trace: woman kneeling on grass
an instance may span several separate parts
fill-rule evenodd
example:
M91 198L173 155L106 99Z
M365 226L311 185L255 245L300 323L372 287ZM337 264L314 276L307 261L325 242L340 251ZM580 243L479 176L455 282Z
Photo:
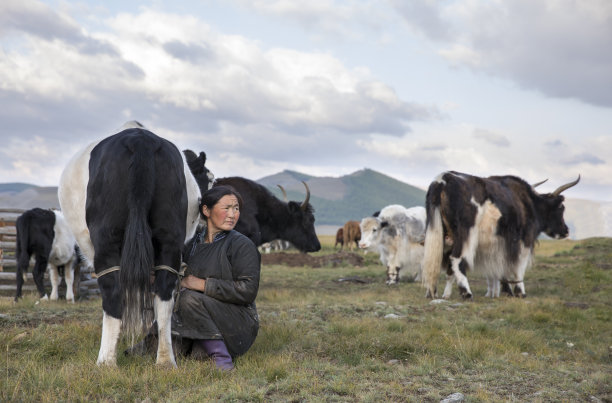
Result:
M186 246L184 258L187 267L175 305L175 311L172 317L172 334L175 353L179 355L190 355L196 358L211 357L219 370L233 370L232 358L246 353L256 338L260 326L254 300L258 292L261 256L251 240L233 229L239 219L242 200L238 192L230 186L216 186L204 193L200 207L200 212L206 220L206 229L198 233ZM155 332L151 332L142 343L126 351L127 354L154 351L157 344Z

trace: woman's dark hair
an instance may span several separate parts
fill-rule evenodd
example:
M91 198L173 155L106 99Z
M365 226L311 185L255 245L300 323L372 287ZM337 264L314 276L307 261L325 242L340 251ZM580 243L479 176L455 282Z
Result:
M202 209L204 205L211 209L214 207L223 196L230 195L234 195L237 199L239 204L239 208L242 210L243 201L240 193L231 186L227 185L218 185L204 192L202 196L199 208L200 214L203 218L205 218L202 213Z

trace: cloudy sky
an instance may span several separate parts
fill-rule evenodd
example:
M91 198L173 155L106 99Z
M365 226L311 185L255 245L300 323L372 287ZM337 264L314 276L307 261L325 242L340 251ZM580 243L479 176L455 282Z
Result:
M424 189L442 171L452 169L477 175L516 174L531 182L550 178L540 191L549 191L581 174L582 183L566 192L567 197L612 201L612 3L608 0L314 0L304 1L280 0L171 1L1 0L0 13L0 183L21 182L56 187L64 165L79 148L115 132L127 120L137 120L183 149L207 152L208 165L217 177L236 175L256 179L288 169L318 176L341 176L363 168L370 168Z

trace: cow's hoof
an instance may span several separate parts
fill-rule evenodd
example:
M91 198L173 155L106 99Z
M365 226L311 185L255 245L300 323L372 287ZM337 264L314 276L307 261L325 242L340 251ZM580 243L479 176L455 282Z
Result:
M463 299L466 300L472 300L473 298L473 296L471 292L467 291L467 289L460 287L460 293Z
M162 362L156 362L156 367L166 370L170 369L174 369L178 368L176 363L173 361L164 361Z
M117 366L116 360L115 360L109 359L111 360L98 360L96 364L99 367L116 368Z
M395 281L386 281L386 284L390 286L397 284L397 282Z

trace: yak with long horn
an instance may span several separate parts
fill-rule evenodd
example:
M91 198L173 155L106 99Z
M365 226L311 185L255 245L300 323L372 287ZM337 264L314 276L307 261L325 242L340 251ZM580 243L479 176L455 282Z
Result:
M243 200L240 217L235 229L248 237L258 246L277 239L288 241L301 252L314 252L320 250L321 246L314 227L315 218L313 208L310 204L310 191L306 183L302 181L306 190L306 195L303 202L289 201L285 190L281 185L277 185L283 193L284 201L274 196L268 188L254 181L240 177L229 177L216 180L214 186L229 185L235 188L240 194Z

